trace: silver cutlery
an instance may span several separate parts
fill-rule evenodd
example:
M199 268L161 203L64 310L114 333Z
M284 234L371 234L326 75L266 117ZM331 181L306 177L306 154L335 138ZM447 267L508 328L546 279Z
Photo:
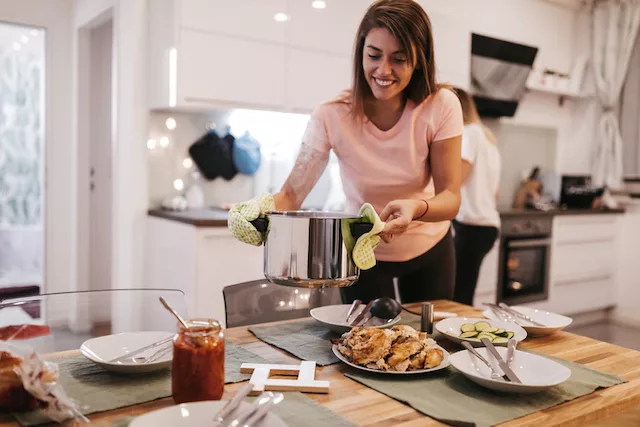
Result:
M349 323L350 319L357 307L359 307L362 302L361 300L357 299L355 300L354 300L347 314L347 316L345 322L348 323Z
M268 403L275 395L271 392L263 392L249 408L240 414L232 421L228 425L228 427L235 427L244 426L247 421L260 409L260 407Z
M497 362L500 368L504 373L512 382L520 384L522 383L513 370L507 365L491 342L488 338L481 338L481 341L492 355L493 355Z
M275 393L271 399L257 409L253 415L248 419L244 425L244 427L252 427L264 417L268 412L271 407L280 403L284 399L284 395L281 393Z
M465 348L477 358L485 364L491 371L491 379L502 379L507 382L510 382L510 379L505 375L500 375L488 361L475 350L471 344L466 341L463 341L462 344Z
M364 323L363 321L368 314L370 319L370 310L373 303L372 299L365 307L359 315L351 322L350 326L359 326L363 324Z
M512 322L512 320L506 316L499 310L495 307L491 306L488 304L486 304L492 312L499 320L503 321Z
M170 336L162 340L153 343L146 346L133 351L108 361L110 363L116 363L133 357L152 349L156 348L172 341L173 337Z
M515 355L515 347L516 349L517 342L514 338L510 338L507 344L507 349L506 362L507 366L511 367L511 363L512 363L514 355Z
M237 391L233 398L229 400L223 408L218 412L214 418L214 422L217 425L221 425L228 416L239 406L242 401L253 389L254 385L249 382Z
M517 311L506 304L500 301L499 306L499 307L516 317L524 320L530 323L535 326L542 327L547 327L547 326L543 324L532 319L531 317Z
M130 360L134 364L146 364L154 362L165 356L165 355L173 351L173 347L170 342L168 345L162 347L150 356L146 357L133 357L130 359L125 359L117 363L122 363L126 362Z

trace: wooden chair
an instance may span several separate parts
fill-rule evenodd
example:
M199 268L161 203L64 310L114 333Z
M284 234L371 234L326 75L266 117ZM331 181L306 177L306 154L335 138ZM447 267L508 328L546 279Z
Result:
M310 309L321 306L337 304L342 304L340 293L337 288L325 289L317 289L297 288L273 284L265 279L261 279L227 286L223 288L226 322L227 328L277 321L308 317Z

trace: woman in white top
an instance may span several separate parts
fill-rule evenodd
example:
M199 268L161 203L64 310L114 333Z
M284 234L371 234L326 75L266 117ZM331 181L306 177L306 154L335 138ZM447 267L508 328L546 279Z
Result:
M458 214L453 222L455 233L456 267L456 279L454 295L454 301L465 304L472 305L478 277L482 261L493 246L499 234L500 218L497 208L497 203L501 165L501 160L494 134L483 125L472 97L464 90L457 88L455 90L461 102L463 112L464 126L462 141L462 171L461 204Z

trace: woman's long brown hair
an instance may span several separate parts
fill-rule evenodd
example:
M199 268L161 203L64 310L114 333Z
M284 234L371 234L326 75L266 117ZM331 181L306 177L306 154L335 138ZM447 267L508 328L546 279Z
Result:
M353 89L351 93L352 111L356 117L362 117L364 113L364 100L373 96L365 76L362 63L365 39L369 32L375 28L385 28L398 40L409 61L415 68L411 79L404 91L405 98L418 104L445 85L439 85L436 81L436 71L434 53L434 47L431 22L423 8L413 0L378 0L369 7L358 28L355 45L354 61Z
M464 124L466 125L472 123L482 123L476 106L474 101L472 97L468 92L461 88L455 86L454 91L458 97L461 103Z

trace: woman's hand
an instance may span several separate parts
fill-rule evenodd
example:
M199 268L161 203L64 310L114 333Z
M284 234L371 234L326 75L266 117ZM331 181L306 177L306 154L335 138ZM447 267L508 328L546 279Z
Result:
M381 239L387 243L392 241L396 235L400 235L406 231L410 223L415 219L423 215L427 209L427 203L423 200L407 199L391 201L382 211L379 218L386 223L385 227L380 234Z

